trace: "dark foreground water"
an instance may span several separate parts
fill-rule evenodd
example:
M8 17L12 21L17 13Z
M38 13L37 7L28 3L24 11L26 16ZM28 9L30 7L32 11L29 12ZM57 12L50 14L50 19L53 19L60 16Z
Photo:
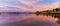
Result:
M38 16L34 14L4 14L0 15L0 26L60 26L60 25L56 23L56 20L58 19L56 19L51 16L47 16L42 14Z

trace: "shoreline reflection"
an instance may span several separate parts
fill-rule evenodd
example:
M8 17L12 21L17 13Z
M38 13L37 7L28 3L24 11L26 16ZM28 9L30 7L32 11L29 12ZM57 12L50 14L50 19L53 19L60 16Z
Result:
M2 16L4 15L0 16L0 20L1 20L5 19L3 20L6 20L4 24L4 26L58 26L55 22L54 18L51 17L53 16L49 16L48 14L48 16L43 14L39 14L38 16L34 14L22 14L14 15L16 14L11 15L13 14L9 14L7 15L6 15ZM3 17L4 17L5 18L3 18ZM3 22L2 21L2 23L3 23ZM1 19L1 18L2 18L2 19Z

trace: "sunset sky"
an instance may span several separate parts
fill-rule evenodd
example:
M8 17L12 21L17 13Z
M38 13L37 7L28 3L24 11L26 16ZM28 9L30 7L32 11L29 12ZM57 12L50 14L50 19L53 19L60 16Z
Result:
M59 6L60 0L0 0L0 12L3 11L23 11L21 12L29 11L27 12L31 11L36 12L34 11L39 11L50 10L54 8L60 7Z

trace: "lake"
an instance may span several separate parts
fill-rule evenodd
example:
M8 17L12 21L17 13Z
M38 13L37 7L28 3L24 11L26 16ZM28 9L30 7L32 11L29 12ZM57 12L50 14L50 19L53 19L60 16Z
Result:
M0 14L0 26L60 26L60 24L56 23L57 19L58 18L54 18L51 16L42 14L38 15L34 14Z

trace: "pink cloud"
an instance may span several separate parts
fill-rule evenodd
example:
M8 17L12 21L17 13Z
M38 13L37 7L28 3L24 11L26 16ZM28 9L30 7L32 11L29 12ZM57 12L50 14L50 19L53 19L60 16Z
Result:
M60 7L58 5L58 3L53 3L51 4L44 5L42 4L36 5L32 4L33 9L32 7L31 9L29 8L22 7L20 6L12 5L4 4L0 4L0 7L6 8L2 10L9 10L8 7L13 7L18 10L27 11L33 11L31 12L39 11L50 10L54 8ZM29 6L31 6L30 4ZM1 9L0 8L0 10L1 10ZM13 8L13 10L14 10L14 9Z
M53 3L51 4L43 5L43 4L41 5L37 5L33 6L33 10L35 11L39 11L50 10L54 9L58 7L59 7L58 3Z
M24 8L22 9L25 11L41 11L48 10L52 10L53 8L57 8L58 6L58 2L56 2L49 4L37 4L35 0L17 0L20 2L26 5L34 7L32 9Z

